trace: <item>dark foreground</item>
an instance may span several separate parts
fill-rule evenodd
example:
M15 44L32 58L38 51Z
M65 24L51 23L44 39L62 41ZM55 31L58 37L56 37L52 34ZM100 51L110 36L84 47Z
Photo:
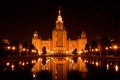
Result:
M120 80L120 58L116 57L96 57L95 56L87 57L86 56L82 57L76 56L78 57L71 56L67 57L67 56L65 57L39 57L41 58L35 57L31 58L33 57L12 58L8 58L0 59L0 80ZM57 59L58 61L55 60Z

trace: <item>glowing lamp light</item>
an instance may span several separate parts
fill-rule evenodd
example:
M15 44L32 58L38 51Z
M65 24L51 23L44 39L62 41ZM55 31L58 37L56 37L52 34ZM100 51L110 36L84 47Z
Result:
M41 51L38 51L39 56L41 53Z
M9 66L10 64L11 63L7 62L6 65Z
M97 67L99 64L98 62L95 63Z
M11 48L12 47L8 46L7 49L10 50Z
M94 65L94 61L92 61L93 66Z
M33 65L34 61L34 60L32 60L31 62Z
M12 70L14 70L14 66L15 67L13 63L11 66Z
M82 51L77 52L80 54L84 52Z
M32 49L32 53L36 53L37 51L34 49Z
M95 49L96 53L98 50L96 47Z
M28 65L28 62L25 63Z
M92 49L92 52L94 52L94 49Z
M13 50L17 49L13 46L12 49Z
M23 61L22 65L24 66L25 64Z
M108 50L108 47L104 48L107 50Z
M53 53L53 51L50 52Z
M36 76L35 72L34 74L33 72L33 78L37 77Z
M30 49L26 49L27 53L29 50Z
M118 67L119 69L118 65L115 65L115 69L117 73L118 71Z
M66 51L66 54L68 54L68 51Z
M22 51L26 51L25 47L24 49L23 47Z
M85 53L88 51L84 50Z
M118 47L117 45L114 45L113 48L114 49L116 50Z
M112 48L110 45L110 50Z
M70 58L66 57L66 61L67 60Z
M106 66L107 68L107 72L109 69L109 64L107 64Z

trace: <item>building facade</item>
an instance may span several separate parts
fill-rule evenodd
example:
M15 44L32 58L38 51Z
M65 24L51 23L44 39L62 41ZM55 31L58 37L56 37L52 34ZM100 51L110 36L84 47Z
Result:
M56 25L54 30L52 30L52 39L46 40L42 40L42 39L38 37L38 33L36 30L33 34L32 43L36 48L37 49L38 49L40 55L42 52L42 48L45 47L46 47L47 53L48 54L71 54L74 49L77 49L78 53L80 53L82 49L83 51L87 42L87 40L86 33L83 31L82 30L81 37L76 40L67 39L67 31L65 29L64 25L64 21L62 19L61 12L59 9L58 14L58 16L56 21Z

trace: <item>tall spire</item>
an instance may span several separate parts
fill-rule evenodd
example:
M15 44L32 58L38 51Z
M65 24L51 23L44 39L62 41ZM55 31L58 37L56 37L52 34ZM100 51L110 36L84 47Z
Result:
M61 11L59 8L58 15L57 21L64 22L62 20Z
M64 29L64 25L63 27L64 21L62 20L61 11L59 7L58 14L58 15L56 23L56 29L60 30Z

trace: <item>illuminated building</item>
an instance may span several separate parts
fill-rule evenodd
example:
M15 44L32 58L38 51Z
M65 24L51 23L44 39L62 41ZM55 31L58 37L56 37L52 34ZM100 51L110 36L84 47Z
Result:
M86 42L87 44L87 40L86 33L83 31L82 30L81 37L76 40L70 40L72 39L66 40L68 39L67 36L67 31L65 29L64 25L64 21L62 19L61 12L59 9L58 14L58 16L56 22L56 26L54 30L52 30L52 39L46 40L42 40L42 39L38 37L38 33L36 30L33 34L32 43L38 50L41 55L42 49L44 47L46 47L47 53L48 54L71 54L72 50L73 51L76 47L79 54L80 53L82 49L83 51L85 47Z

